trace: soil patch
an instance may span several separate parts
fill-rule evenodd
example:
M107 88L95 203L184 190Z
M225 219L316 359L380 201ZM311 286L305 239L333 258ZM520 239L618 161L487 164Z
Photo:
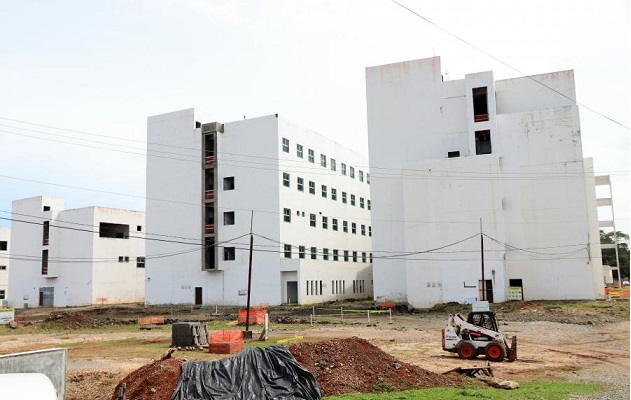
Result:
M172 358L160 361L155 361L140 368L134 371L122 380L116 387L111 399L114 400L118 399L119 389L122 384L126 385L125 398L137 400L169 400L172 395L181 375L181 369L182 359Z
M363 339L352 337L352 338L311 343L300 343L289 345L289 349L299 363L314 375L320 387L323 396L337 395L346 393L361 392L382 392L446 386L461 386L465 379L459 376L443 376L401 361L391 356Z

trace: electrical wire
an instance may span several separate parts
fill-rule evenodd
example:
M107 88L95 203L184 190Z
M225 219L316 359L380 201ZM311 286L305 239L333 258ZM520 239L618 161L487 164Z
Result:
M438 25L422 15L403 5L395 0L390 0L394 3L425 21L435 27L458 40L507 67L515 71L521 75L569 100L578 105L618 125L629 130L629 126L626 125L592 108L584 104L578 102L574 99L544 83L536 79L532 76L527 75L523 72L504 61L483 50L457 35Z

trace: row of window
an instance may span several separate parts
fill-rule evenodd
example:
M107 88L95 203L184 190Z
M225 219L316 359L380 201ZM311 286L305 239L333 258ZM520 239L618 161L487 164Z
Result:
M139 268L145 268L145 257L137 257L136 260L136 267ZM118 258L118 262L121 263L125 262L126 263L130 261L130 260L129 256L119 256Z
M355 251L343 250L342 255L338 249L333 249L331 254L328 248L322 248L321 258L326 261L330 260L335 261L339 261L341 260L345 262L358 262L359 258L359 252ZM292 258L292 245L288 244L284 244L284 258ZM372 263L372 253L361 252L361 262L364 263L368 262ZM306 250L306 246L298 246L298 259L305 259L307 255ZM318 251L316 247L310 247L309 259L316 260L318 259Z
M323 294L323 280L306 280L306 296L315 296ZM331 280L331 294L345 294L345 280ZM354 282L354 289L355 287L355 280Z
M363 280L353 280L353 293L365 293L365 281Z
M359 197L359 207L371 210L371 201L362 197ZM283 186L290 187L291 185L290 181L291 177L289 173L283 172ZM315 195L316 191L316 183L313 181L308 181L308 193ZM300 177L297 177L297 187L298 191L304 192L304 179ZM321 196L327 199L329 194L327 185L321 185ZM330 196L333 201L337 201L337 188L330 188ZM341 199L342 203L347 204L349 199L347 192L341 191ZM350 194L350 206L356 206L356 198L355 194Z
M365 182L370 185L370 174L358 169L358 178L360 182ZM282 138L282 151L286 153L290 153L290 143L288 138ZM304 147L300 144L296 144L296 154L298 158L304 158ZM308 149L307 155L309 163L315 163L315 153L313 149ZM332 171L337 171L337 162L334 158L329 158L328 165ZM323 154L320 154L320 165L325 168L327 168L327 156ZM355 179L355 168L351 166L348 166L348 174L350 178ZM347 165L344 163L340 163L340 170L343 175L347 176Z
M292 212L290 208L283 208L283 218L284 222L291 222ZM372 236L372 229L370 225L366 231L366 224L360 224L360 234L365 237L368 232L368 236ZM310 213L309 216L309 223L311 227L317 227L317 219L316 214ZM329 228L329 217L325 216L321 216L321 226L324 230ZM339 220L336 218L331 218L331 228L334 232L339 230ZM345 234L349 232L349 224L347 220L342 220L342 230ZM350 226L352 234L357 234L357 223L351 222ZM297 211L296 216L305 216L304 212Z

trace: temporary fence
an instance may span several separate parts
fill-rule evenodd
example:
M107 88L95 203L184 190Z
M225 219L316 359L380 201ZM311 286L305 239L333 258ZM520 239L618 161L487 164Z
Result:
M260 303L260 304L250 307L249 316L249 324L265 324L265 316L267 313L268 303ZM247 309L241 309L238 313L238 317L237 319L239 324L245 324L247 319L248 315Z
M210 353L223 354L228 354L237 352L244 349L244 340L243 331L239 330L219 330L217 331L211 331L209 349Z
M348 322L366 321L368 323L374 322L381 320L387 317L388 322L392 324L392 309L390 308L382 310L367 310L344 308L345 307L335 308L317 308L313 305L310 317L310 323L312 324L324 322L339 322L343 323Z

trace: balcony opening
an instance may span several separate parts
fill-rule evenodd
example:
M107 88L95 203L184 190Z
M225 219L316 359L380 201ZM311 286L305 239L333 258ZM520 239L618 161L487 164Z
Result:
M129 238L129 225L118 224L108 223L101 222L99 226L99 237L127 239Z
M448 153L448 158L456 158L460 157L460 152L458 151L451 151L449 152Z
M210 169L205 170L204 187L205 192L204 197L206 200L210 200L214 199L215 195L214 186L214 170Z
M43 245L48 245L49 243L50 221L44 221L43 224Z
M214 206L210 205L209 205L205 207L205 234L214 234L215 215L214 214Z
M209 269L216 269L215 258L215 238L205 238L204 259L204 269L208 270Z
M487 154L491 154L492 150L491 145L490 130L486 130L482 131L476 131L475 134L476 151L476 155Z
M488 110L487 87L480 87L472 89L473 99L474 121L476 122L489 121Z
M205 164L210 165L215 163L215 145L214 138L215 138L214 134L205 134L204 137L204 148Z
M6 241L0 241L0 251L7 251L8 247L8 242Z

